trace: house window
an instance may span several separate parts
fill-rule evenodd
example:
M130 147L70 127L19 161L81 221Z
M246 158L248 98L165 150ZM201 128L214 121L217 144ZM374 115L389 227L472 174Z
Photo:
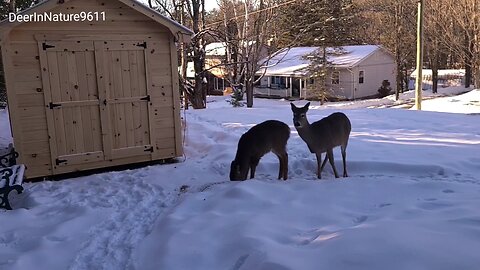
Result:
M332 82L330 83L335 84L339 84L339 71L333 71L332 76Z
M272 86L276 87L280 87L281 86L285 87L286 83L286 78L284 77L277 76L273 76L271 82Z
M313 85L314 83L314 78L310 78L308 84Z
M363 84L364 82L364 71L359 71L359 82L358 80L359 84Z

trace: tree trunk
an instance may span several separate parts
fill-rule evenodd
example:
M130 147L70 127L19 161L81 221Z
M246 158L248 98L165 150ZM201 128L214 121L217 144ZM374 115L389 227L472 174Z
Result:
M469 41L469 36L466 32L465 37L465 84L465 88L469 88L472 82L472 63L473 59L472 54L470 49L471 43L470 39Z
M246 89L247 103L247 107L249 108L253 107L253 81L251 80L247 80L245 85Z
M404 90L408 91L409 89L410 78L408 72L408 70L405 66L403 69L403 78L402 76L404 83L404 89L403 89L402 89L402 93L405 91L403 91Z
M470 63L468 62L466 62L465 65L465 88L469 88L471 84L472 72L472 68ZM468 61L467 59L466 61Z
M436 42L431 42L433 43L433 47L431 51L430 59L431 61L430 63L432 71L432 93L437 93L438 91L438 73L440 61L439 59L440 57L440 53L438 52L439 44Z
M399 21L400 12L400 8L397 3L395 6L395 38L397 42L395 42L395 53L397 70L396 71L396 81L395 100L399 100L400 91L403 89L402 77L402 73L400 49L401 32Z
M432 93L437 93L438 85L438 67L435 63L433 66L432 64Z
M395 99L398 100L399 100L399 93L400 95L402 88L403 90L402 75L402 69L401 65L398 61L399 61L399 58L397 54L397 64L396 77L396 82Z
M202 109L206 107L205 97L203 84L204 78L205 57L204 42L202 36L199 34L204 27L203 14L204 16L204 5L198 0L194 0L196 1L192 1L192 10L191 14L192 20L193 32L197 35L192 42L194 43L193 48L193 54L192 58L194 66L195 76L195 82L194 93L192 103L192 107L195 109Z

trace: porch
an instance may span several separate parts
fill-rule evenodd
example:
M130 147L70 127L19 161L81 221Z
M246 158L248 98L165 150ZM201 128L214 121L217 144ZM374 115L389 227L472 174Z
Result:
M259 96L269 97L284 98L299 98L297 99L305 98L306 91L307 79L303 78L296 77L278 76L266 76L259 81L259 83L254 86L254 95Z

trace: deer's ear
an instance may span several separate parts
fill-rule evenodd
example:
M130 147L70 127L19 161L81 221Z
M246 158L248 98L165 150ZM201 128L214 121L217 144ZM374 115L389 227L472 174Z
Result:
M292 112L293 110L295 113L295 109L297 109L297 107L292 103L290 103L291 105Z
M309 102L303 107L306 109L308 109L310 105L310 102Z

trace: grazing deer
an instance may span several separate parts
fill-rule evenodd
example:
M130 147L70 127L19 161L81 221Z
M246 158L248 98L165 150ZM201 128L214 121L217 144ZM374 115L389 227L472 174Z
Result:
M308 102L305 106L300 108L291 103L291 108L293 112L293 123L299 135L306 143L311 153L315 153L317 160L317 177L321 179L321 172L326 163L327 159L329 160L334 172L336 178L339 178L334 162L333 148L340 145L343 161L343 165L344 169L343 173L343 177L347 177L346 162L346 150L351 129L351 125L350 121L346 115L340 112L334 113L320 120L310 124L307 119L306 114L309 108L310 102ZM321 166L321 154L326 152L326 158Z
M250 178L254 178L256 168L262 156L271 151L279 158L280 165L279 170L278 179L282 179L287 180L288 174L288 155L286 151L286 145L290 135L290 129L288 125L282 122L275 120L268 120L253 127L241 136L239 141L235 159L231 162L230 180L234 181L247 179L248 172L250 169Z

